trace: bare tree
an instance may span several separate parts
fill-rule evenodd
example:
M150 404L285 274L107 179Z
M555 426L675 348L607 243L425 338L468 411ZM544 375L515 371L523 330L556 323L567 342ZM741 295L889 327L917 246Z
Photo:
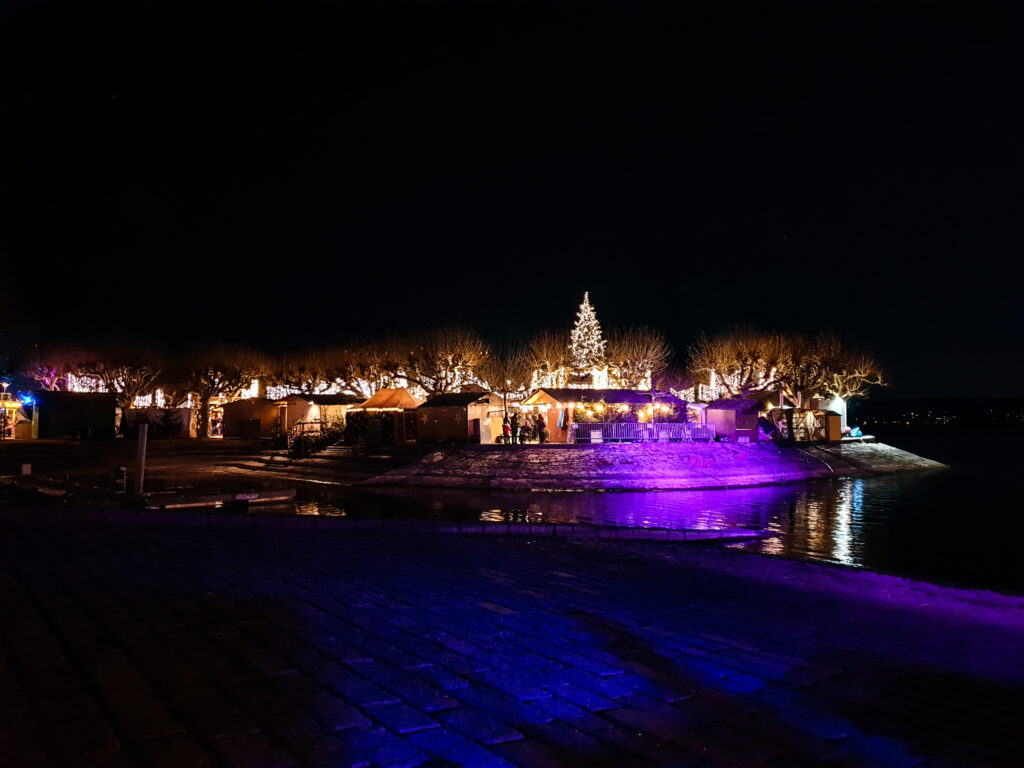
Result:
M407 381L419 386L430 396L460 391L463 386L469 384L479 384L475 372L487 357L488 349L482 338L466 326L455 325L428 328L409 338L408 353L402 361L402 375Z
M871 354L863 350L847 347L837 336L825 335L820 338L820 353L824 370L822 388L834 397L845 399L860 397L866 397L871 387L878 386L887 386L882 369Z
M652 381L668 366L673 354L672 349L662 333L644 326L621 329L616 329L611 332L609 337L607 357L609 362L619 370L619 377L622 387L630 389L638 389L644 380Z
M111 343L105 350L94 350L80 356L70 370L77 375L91 377L97 380L105 391L115 393L117 402L125 415L137 398L153 394L158 387L157 383L161 370L160 353L152 348L141 348L136 344L125 342ZM124 418L120 424L124 425L128 422Z
M801 334L791 334L783 337L786 344L786 353L779 367L775 377L778 386L784 395L799 406L803 404L805 398L816 395L823 388L825 371L821 354L821 336L811 338Z
M408 345L392 337L357 341L340 351L334 361L337 366L335 372L339 381L344 388L356 395L369 398L382 389L393 388L396 383L396 377Z
M774 333L761 333L751 329L739 329L712 337L702 334L688 350L690 372L697 377L713 377L718 386L732 397L745 397L757 392L772 391L776 386L776 376L786 360L787 350L784 337Z
M667 391L674 394L677 394L694 386L694 377L684 368L670 364L652 378L652 384L654 389L660 391Z
M312 349L299 353L286 354L271 361L269 367L269 378L272 383L306 395L320 394L329 390L333 386L337 385L343 371L346 359L345 350L338 348Z
M569 357L569 333L549 330L544 330L532 337L526 350L529 358L529 363L534 372L533 381L538 385L552 386L564 375Z
M197 424L198 436L203 437L207 435L210 403L215 397L233 398L250 385L253 379L265 374L267 365L264 355L253 348L224 345L215 345L197 350L188 357L185 374L188 390L195 395L199 405Z
M160 371L155 384L163 393L165 403L168 408L177 408L187 401L190 392L191 362L188 357L172 352L166 351L160 364Z
M492 347L490 353L478 366L475 372L476 377L488 390L502 395L506 405L510 396L524 397L530 389L534 370L529 352L523 345L516 343L504 345Z
M37 345L27 357L24 364L20 370L21 374L36 381L43 390L57 391L67 386L67 375L72 372L75 365L83 354L82 350L73 347L56 345L48 348L40 349Z

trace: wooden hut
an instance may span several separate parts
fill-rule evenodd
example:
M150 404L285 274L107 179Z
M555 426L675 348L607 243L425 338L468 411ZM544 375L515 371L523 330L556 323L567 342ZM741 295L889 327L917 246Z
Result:
M225 403L222 407L222 435L226 438L236 438L253 439L272 436L277 427L280 410L275 402L266 398L248 398Z
M44 439L106 440L115 438L118 408L116 395L112 393L90 393L38 390L32 394L34 402L32 428L32 438Z
M715 433L719 439L735 442L756 442L758 438L758 419L763 407L760 401L755 399L735 398L726 398L709 403L705 411L706 422L715 426Z
M381 389L370 398L348 410L347 415L351 429L346 429L347 441L362 442L372 445L412 442L416 441L416 411L423 401L413 395L405 388Z
M364 399L358 396L345 394L292 394L273 402L278 409L279 424L283 434L292 435L297 432L318 432L322 429L331 426L344 427L348 411L365 403Z
M426 443L454 442L491 444L501 433L502 418L504 414L504 402L502 396L494 393L480 392L464 392L438 395L430 398L417 408L417 442Z
M650 391L617 389L576 389L544 388L536 390L519 404L528 418L540 415L546 425L550 434L549 442L564 443L568 441L571 426L576 420L601 423L650 421L651 395ZM681 411L685 419L684 402L677 397L666 394L656 394L654 404L658 411L657 420L671 421L679 419Z

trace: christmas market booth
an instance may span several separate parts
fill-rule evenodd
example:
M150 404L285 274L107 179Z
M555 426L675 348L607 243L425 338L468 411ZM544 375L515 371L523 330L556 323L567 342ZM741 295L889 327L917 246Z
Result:
M842 441L843 437L842 415L838 412L826 409L810 408L771 408L767 416L783 438L791 436L793 442L822 442L837 443Z
M722 441L746 443L759 441L759 417L764 408L760 400L749 398L724 398L709 403L704 411L707 423L714 426L717 439Z
M273 437L278 430L279 408L273 399L256 397L238 400L226 403L222 406L222 434L224 438L237 438L252 439Z
M114 393L90 393L38 390L33 392L32 437L38 439L106 440L116 438L118 403Z
M346 414L346 424L344 442L349 443L364 443L368 445L395 444L416 442L416 411L424 401L416 397L405 388L381 389L367 400L349 409Z
M464 392L438 395L428 399L417 410L417 443L458 443L487 444L495 442L495 438L502 434L502 420L505 410L502 396L494 393L480 392Z
M577 442L580 433L593 441L616 440L654 440L656 425L686 422L686 403L672 394L655 394L653 399L650 391L618 389L567 389L547 388L536 390L519 404L527 421L540 417L550 433L548 441L556 443ZM580 426L573 430L573 424Z
M356 395L342 394L292 394L273 402L278 410L278 422L281 433L287 435L290 441L300 434L310 434L319 435L335 429L339 433L345 428L347 414L351 409L364 404L364 399Z

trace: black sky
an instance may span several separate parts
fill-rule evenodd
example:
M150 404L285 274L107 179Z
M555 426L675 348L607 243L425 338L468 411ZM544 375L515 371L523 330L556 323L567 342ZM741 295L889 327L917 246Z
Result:
M1024 317L1017 270L1021 252L1021 17L1012 5L783 3L147 2L7 2L0 20L0 261L16 268L4 322L33 328L40 339L78 335L249 341L271 348L296 347L459 320L492 337L569 326L586 289L605 327L645 323L663 330L680 352L700 333L743 323L776 330L831 330L872 349L892 374L895 395L1021 394Z

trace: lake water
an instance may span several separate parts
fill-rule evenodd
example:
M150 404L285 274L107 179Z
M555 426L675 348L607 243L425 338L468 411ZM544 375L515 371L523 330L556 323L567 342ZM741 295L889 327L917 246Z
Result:
M948 469L864 478L839 478L826 482L723 491L516 493L418 489L414 491L365 491L305 488L298 490L297 512L366 518L588 523L600 525L711 529L737 526L771 533L769 538L731 545L771 555L830 562L963 587L977 587L1024 594L1024 521L1019 486L1022 433L965 434L891 429L892 434L877 435L881 441L949 465Z

